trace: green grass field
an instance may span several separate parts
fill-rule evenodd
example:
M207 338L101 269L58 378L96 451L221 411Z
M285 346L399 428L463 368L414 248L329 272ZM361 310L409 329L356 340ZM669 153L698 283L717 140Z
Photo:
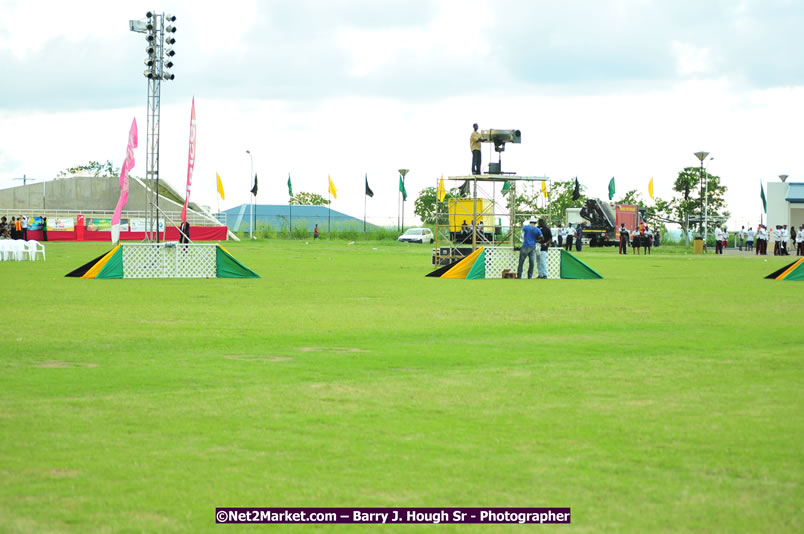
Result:
M0 532L193 532L244 529L215 525L214 507L412 507L572 507L572 526L455 525L411 526L343 525L264 525L248 531L293 532L528 531L554 528L574 532L802 532L804 460L804 283L763 280L791 259L683 254L678 249L654 250L653 256L620 257L612 249L577 254L606 278L596 281L441 280L423 277L430 269L430 247L383 242L270 241L227 244L233 255L262 276L260 280L87 280L63 278L64 274L109 249L105 243L49 243L46 262L0 262L3 314L0 336Z

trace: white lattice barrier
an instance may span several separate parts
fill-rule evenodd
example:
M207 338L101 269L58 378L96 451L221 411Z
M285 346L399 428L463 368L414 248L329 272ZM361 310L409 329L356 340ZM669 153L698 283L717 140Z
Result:
M553 247L548 249L547 258L547 275L548 279L560 279L561 255L561 249Z
M518 267L519 252L509 247L484 247L485 257L486 279L502 278L502 271L506 269L516 272ZM549 248L547 254L547 273L548 279L560 279L561 248ZM540 252L537 247L537 254Z
M174 242L150 243L123 244L123 278L215 278L217 271L217 263L216 244L181 244Z
M519 252L514 250L510 247L484 247L485 257L485 277L489 279L502 277L502 271L506 269L516 272L518 265Z

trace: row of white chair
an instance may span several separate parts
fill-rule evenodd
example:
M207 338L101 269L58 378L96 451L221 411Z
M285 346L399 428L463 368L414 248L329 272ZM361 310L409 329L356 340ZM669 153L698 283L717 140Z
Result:
M37 255L41 254L43 259L46 261L45 246L39 242L34 240L27 241L21 240L16 240L0 239L0 261L22 261L26 259L33 261L37 260Z

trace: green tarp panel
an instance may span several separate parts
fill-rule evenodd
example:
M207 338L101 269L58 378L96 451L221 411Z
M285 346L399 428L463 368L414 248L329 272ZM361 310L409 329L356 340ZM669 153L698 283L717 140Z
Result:
M440 277L462 260L456 260L426 275L426 277Z
M217 246L216 251L217 273L217 278L261 278L258 274L243 265L219 246Z
M602 276L577 258L562 248L561 253L560 276L563 279L602 279Z
M123 279L123 251L122 246L107 262L95 278L99 279Z
M800 265L796 269L783 278L783 281L804 281L804 265Z
M99 261L109 252L107 252L85 264L71 272L65 275L65 277L76 277L81 278L85 274Z
M466 279L485 279L485 250L480 253L466 277Z

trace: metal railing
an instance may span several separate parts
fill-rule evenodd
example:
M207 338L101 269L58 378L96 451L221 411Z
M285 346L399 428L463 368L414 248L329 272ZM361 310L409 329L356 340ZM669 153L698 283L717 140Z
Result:
M45 216L49 218L75 218L78 214L83 215L86 221L93 218L106 218L110 219L114 216L114 211L97 210L31 209L14 209L0 208L0 216L5 216L9 222L12 217L18 217L24 215L30 218L40 216ZM187 214L187 220L193 226L216 226L216 221L218 226L226 225L218 216L211 214L200 214L192 210L188 209ZM143 210L136 211L122 211L121 219L145 219L147 212ZM167 212L178 221L180 212Z

